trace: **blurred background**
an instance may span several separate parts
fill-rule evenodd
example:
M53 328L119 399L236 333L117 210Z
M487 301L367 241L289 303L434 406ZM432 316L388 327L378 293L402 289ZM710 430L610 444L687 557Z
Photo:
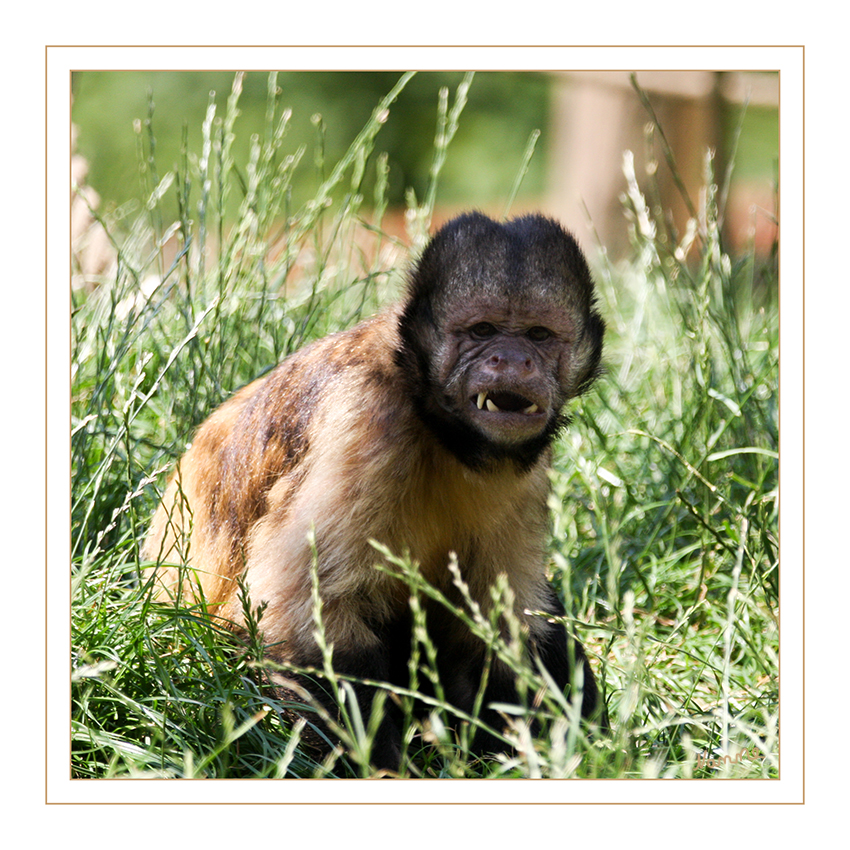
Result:
M646 193L650 204L670 211L675 232L683 234L689 215L686 194L698 210L707 147L715 151L714 168L719 184L734 158L724 224L727 246L732 254L750 247L763 254L772 249L776 226L779 78L776 72L638 72L635 77L646 98L637 92L627 72L477 72L440 180L435 223L461 210L474 207L498 216L504 209L533 130L542 132L511 213L539 209L560 219L591 254L602 245L613 263L629 252L628 228L620 204L627 183L623 174L623 150L633 150L638 183L652 173L656 189ZM201 126L211 97L221 115L233 81L233 72L79 71L72 75L74 138L73 180L86 187L88 202L108 216L130 211L143 196L139 175L140 127L150 117L156 140L155 158L160 176L181 161L183 144L194 157L201 151ZM277 76L283 105L293 110L287 137L292 151L307 146L293 188L293 204L308 200L400 75L395 72L286 72ZM388 153L390 214L385 225L402 235L406 188L412 187L420 200L425 195L432 160L439 90L448 86L452 99L463 73L421 71L401 93L377 139L375 151ZM239 167L246 165L251 134L264 131L268 76L264 71L245 74L234 151ZM653 110L664 133L647 133ZM665 148L673 154L677 175L667 165Z

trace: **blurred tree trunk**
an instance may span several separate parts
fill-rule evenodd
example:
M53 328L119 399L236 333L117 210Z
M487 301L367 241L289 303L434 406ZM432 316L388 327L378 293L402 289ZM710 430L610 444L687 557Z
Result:
M628 231L619 198L626 186L622 165L624 149L634 152L636 178L652 209L658 200L663 210L670 211L675 235L683 234L689 217L688 207L665 160L657 128L648 152L646 127L653 121L631 84L629 72L598 71L554 73L550 159L551 193L546 206L576 235L583 247L592 251L595 240L592 229L614 262L626 254L629 246ZM680 72L637 72L637 83L646 93L670 147L681 179L694 208L699 209L706 148L715 150L715 175L723 177L723 134L719 72ZM647 168L657 167L658 199L648 189Z

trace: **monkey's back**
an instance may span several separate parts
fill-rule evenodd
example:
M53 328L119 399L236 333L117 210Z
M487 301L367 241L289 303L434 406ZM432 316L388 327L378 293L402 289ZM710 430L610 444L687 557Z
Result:
M229 594L211 576L233 577L243 570L239 554L250 528L282 495L282 482L293 486L303 476L298 467L313 443L311 432L317 429L331 385L343 375L362 368L371 354L369 369L378 382L391 373L389 362L380 363L380 354L387 352L394 323L384 314L344 332L328 336L290 355L268 374L237 391L200 425L193 440L172 474L163 500L156 513L143 551L144 557L164 563L191 564L199 573L208 602L219 603ZM377 335L385 344L364 347L362 338ZM163 569L160 576L167 587L174 574Z
M472 472L443 450L417 417L395 360L398 314L392 309L353 328L318 341L291 355L269 374L238 391L200 426L192 444L178 464L155 516L143 555L157 563L161 595L194 596L190 582L178 587L181 563L190 566L211 611L238 622L241 612L236 579L246 569L253 604L268 603L263 623L266 642L286 641L291 649L310 641L313 629L310 566L315 558L332 638L340 644L371 640L361 624L387 621L406 606L408 590L374 566L380 559L369 540L376 539L398 552L409 551L429 580L445 588L452 584L446 565L452 550L467 569L474 592L483 598L499 572L509 573L520 605L532 608L542 605L547 482L544 463L520 476L511 466L485 474Z

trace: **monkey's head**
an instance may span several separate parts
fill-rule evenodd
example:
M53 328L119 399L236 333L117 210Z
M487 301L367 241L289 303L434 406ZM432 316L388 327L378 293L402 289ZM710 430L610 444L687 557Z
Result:
M412 273L400 323L401 347L398 360L411 380L409 391L419 415L445 446L463 462L475 469L495 460L511 458L523 468L532 466L567 420L562 412L565 402L587 390L599 373L604 323L595 309L594 287L585 258L574 239L557 223L540 215L529 215L500 224L479 213L468 213L449 222L432 238Z

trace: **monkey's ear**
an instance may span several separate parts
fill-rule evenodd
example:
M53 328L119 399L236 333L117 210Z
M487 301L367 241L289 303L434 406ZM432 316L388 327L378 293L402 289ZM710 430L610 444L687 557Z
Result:
M604 370L601 361L605 324L600 315L594 310L589 315L582 338L576 353L575 364L581 375L575 394L579 396L587 392Z
M438 317L435 313L441 282L446 274L440 244L443 238L441 230L428 244L408 274L407 291L399 321L399 330L402 352L409 368L415 368L424 378L428 373L428 363L437 341Z
M430 353L437 344L437 332L432 304L422 291L411 288L411 293L403 308L398 325L400 345L396 355L396 362L403 369L404 373L418 385L428 381L429 377Z

